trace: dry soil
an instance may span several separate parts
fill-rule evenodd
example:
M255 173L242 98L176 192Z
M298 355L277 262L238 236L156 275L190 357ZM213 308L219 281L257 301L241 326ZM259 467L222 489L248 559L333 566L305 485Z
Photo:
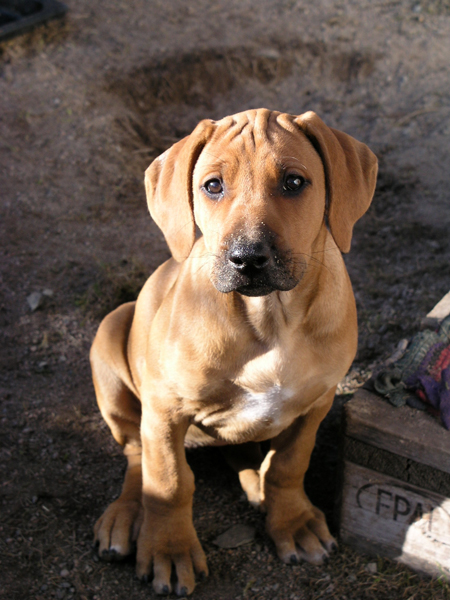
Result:
M450 154L450 0L355 1L251 0L129 0L68 0L68 18L51 23L0 45L0 240L0 350L1 454L0 596L10 599L136 599L153 597L152 590L135 580L133 558L120 564L100 563L91 547L93 522L120 490L124 461L96 409L88 364L89 346L100 319L110 308L134 296L145 279L169 254L161 233L148 217L142 181L144 169L156 155L188 133L201 117L217 118L251 107L266 107L298 114L313 109L327 122L367 143L380 158L380 178L373 205L355 229L352 251L347 260L358 303L360 322L360 350L343 392L363 380L374 366L393 352L397 343L415 332L421 317L449 290ZM344 546L326 567L281 565L264 530L263 517L245 503L236 478L215 451L200 450L188 454L196 477L195 524L209 559L211 577L195 589L197 600L274 599L442 599L449 596L448 582L422 580L407 569L384 560L361 556ZM325 510L334 529L333 509L341 396L322 430L308 480L309 495ZM232 550L221 550L211 542L236 522L256 526L254 543ZM32 312L26 299L34 292L40 294L40 306Z

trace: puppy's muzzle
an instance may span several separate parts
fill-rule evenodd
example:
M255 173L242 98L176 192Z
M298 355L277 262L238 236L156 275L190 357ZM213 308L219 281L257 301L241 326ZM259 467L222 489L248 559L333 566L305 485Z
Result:
M250 240L240 237L234 238L226 245L226 249L216 260L213 271L213 283L218 290L225 293L235 291L247 296L264 296L276 290L290 290L297 284L298 280L291 272L291 261L288 253L280 251L271 236L265 235L264 239Z

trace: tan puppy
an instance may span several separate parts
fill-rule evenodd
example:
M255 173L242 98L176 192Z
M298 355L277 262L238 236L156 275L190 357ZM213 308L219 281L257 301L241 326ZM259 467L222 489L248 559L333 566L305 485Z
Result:
M353 225L367 211L376 185L377 159L365 145L327 126L312 112L297 117L259 108L215 121L207 120L153 162L146 172L146 190L151 214L164 233L173 256L150 277L135 303L124 304L104 319L92 346L91 359L96 395L103 416L129 460L121 497L109 506L94 528L101 558L120 558L130 553L137 539L137 575L143 579L152 578L156 593L169 594L173 563L177 574L176 594L192 593L196 574L204 578L209 570L192 522L194 477L185 459L185 446L228 445L227 454L251 503L262 506L267 513L267 529L283 562L296 564L300 558L320 565L335 545L322 513L310 503L302 486L319 425L331 406L337 385L354 359L357 342L356 310L351 284L340 252L349 252ZM263 459L258 442L271 439L269 452ZM203 235L195 240L196 225Z

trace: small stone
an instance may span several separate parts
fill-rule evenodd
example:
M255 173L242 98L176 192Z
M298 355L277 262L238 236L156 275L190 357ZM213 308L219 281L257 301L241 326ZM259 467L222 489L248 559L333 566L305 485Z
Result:
M243 545L251 543L254 539L255 535L255 529L250 526L242 524L234 526L216 538L213 543L218 546L225 549L236 548Z
M271 47L262 49L258 52L259 56L273 60L279 60L281 57L280 52L275 48L269 48Z
M69 575L69 571L67 569L63 569L60 573L60 576L65 578L66 577Z
M373 574L376 574L378 569L377 568L377 564L374 562L370 563L368 563L365 568L366 572Z
M27 302L32 312L36 310L41 306L43 299L43 294L40 292L34 292L27 297Z
M43 295L48 297L52 297L54 293L52 289L47 288L45 289L44 289L42 293Z

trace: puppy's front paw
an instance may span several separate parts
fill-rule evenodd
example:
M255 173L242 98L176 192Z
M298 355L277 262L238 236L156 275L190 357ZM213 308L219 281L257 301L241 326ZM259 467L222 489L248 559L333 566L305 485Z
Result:
M146 581L151 580L151 574L153 569L153 588L157 594L166 595L172 591L171 577L172 565L174 565L177 578L175 591L178 596L185 596L191 594L195 587L195 573L202 580L208 576L208 569L205 555L192 524L181 523L169 518L162 518L155 515L155 519L146 517L142 526L138 541L136 574L141 580Z
M277 518L268 519L267 529L276 546L279 558L286 564L298 564L301 559L316 565L321 565L328 561L330 553L337 549L337 542L329 532L323 512L311 505L302 512L289 518L275 519Z
M120 498L108 506L106 510L96 523L94 527L94 543L99 545L98 551L100 558L107 561L120 560L133 552L143 518L143 510L141 502L136 500L125 500Z

